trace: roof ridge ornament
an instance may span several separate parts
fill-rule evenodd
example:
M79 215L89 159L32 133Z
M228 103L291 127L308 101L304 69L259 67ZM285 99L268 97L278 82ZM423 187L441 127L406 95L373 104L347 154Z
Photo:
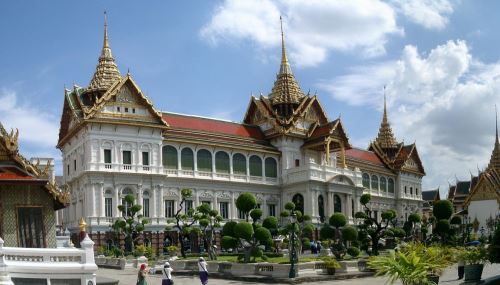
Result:
M387 112L386 93L386 87L384 84L384 105L383 116L380 128L379 129L378 135L376 139L374 140L383 148L396 148L398 144L394 135L390 124L388 118Z
M276 79L273 87L269 95L269 98L273 106L280 116L285 117L289 117L293 115L294 111L300 103L303 97L305 96L301 89L292 72L290 64L287 57L284 31L283 26L283 20L280 15L281 39L281 60L279 72L276 76Z
M498 131L498 118L497 107L495 103L495 115L496 125L495 123L496 128L495 139L494 148L491 155L490 161L488 165L487 169L495 169L500 170L500 145Z
M107 15L106 11L104 11L104 26L103 45L97 66L95 72L87 89L87 91L91 92L96 91L104 92L116 81L121 79L121 75L116 64L110 48L108 32Z

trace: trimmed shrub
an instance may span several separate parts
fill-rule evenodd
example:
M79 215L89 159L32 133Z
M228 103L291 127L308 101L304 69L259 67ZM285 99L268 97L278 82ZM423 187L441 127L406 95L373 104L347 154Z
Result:
M438 234L443 235L447 234L450 230L450 224L448 220L446 219L441 219L436 223L436 227L435 229Z
M245 213L248 213L256 207L257 203L255 196L253 194L246 192L244 192L239 195L236 201L236 207L241 211Z
M342 239L346 241L353 241L357 240L358 236L358 232L357 231L354 227L350 226L347 226L342 229Z
M362 212L356 212L355 214L355 218L358 219L366 219L368 217L366 213Z
M270 230L273 229L277 229L278 227L278 221L276 217L272 216L269 216L263 220L262 226Z
M291 211L295 209L295 204L293 202L289 202L285 204L285 209L289 211Z
M453 216L450 221L450 224L456 225L460 225L462 222L462 218L461 220L460 216Z
M413 213L408 216L408 221L414 224L416 223L420 223L421 222L421 218L419 214L417 213Z
M250 213L250 215L252 219L254 222L260 219L261 218L263 213L261 209L253 209Z
M388 221L394 219L397 215L396 211L395 211L391 209L392 210L387 210L383 212L382 213L381 215L382 219Z
M235 232L234 229L237 224L237 222L233 221L229 221L225 223L222 230L222 236L235 236Z
M263 227L260 227L255 230L255 238L262 243L267 243L268 240L272 239L272 238L271 234L267 228Z
M320 238L321 240L325 240L334 238L334 229L329 226L328 224L325 224L321 227L320 232Z
M453 207L452 203L448 200L439 200L434 203L433 210L433 216L437 217L435 219L442 220L444 219L449 220L453 213Z
M329 219L329 224L334 227L337 228L338 228L342 227L346 225L347 221L346 217L341 213L334 213Z
M251 239L253 234L254 234L254 230L252 224L251 224L247 222L239 222L234 228L235 237L240 238L245 240L249 240Z
M347 250L347 254L348 254L353 257L355 258L355 257L359 256L360 252L360 249L356 247L349 247Z
M222 248L226 249L230 249L238 247L237 246L238 241L236 238L229 236L223 236L221 240L221 244Z
M365 205L370 202L371 198L371 195L369 194L363 194L360 198L360 203L363 205Z

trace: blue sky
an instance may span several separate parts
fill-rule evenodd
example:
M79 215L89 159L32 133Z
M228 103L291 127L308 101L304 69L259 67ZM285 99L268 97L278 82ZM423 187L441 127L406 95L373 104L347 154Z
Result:
M242 121L251 94L269 93L279 66L280 51L279 16L283 16L289 56L293 70L303 90L317 93L330 118L334 119L340 115L353 145L364 149L376 135L380 124L383 93L383 86L387 85L390 120L397 138L408 143L416 142L428 174L424 180L425 189L440 186L442 191L456 178L465 179L487 165L494 141L494 105L500 102L499 21L495 13L500 7L498 1L396 0L319 1L279 1L263 0L255 1L149 1L140 5L135 1L3 1L0 7L0 121L7 127L20 128L21 149L28 156L53 156L60 161L60 152L55 149L63 100L63 86L87 86L94 71L102 44L104 9L108 12L109 35L112 52L123 75L129 68L133 77L157 108L162 110Z

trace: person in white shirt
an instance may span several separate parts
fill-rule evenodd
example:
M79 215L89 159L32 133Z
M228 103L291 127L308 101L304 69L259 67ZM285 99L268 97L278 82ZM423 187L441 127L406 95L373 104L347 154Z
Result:
M208 277L207 264L202 256L201 258L200 256L198 264L199 270L200 280L202 285L207 285L208 283Z
M171 273L173 270L170 265L169 262L165 262L164 267L162 271L163 277L162 281L162 285L172 285L174 284Z

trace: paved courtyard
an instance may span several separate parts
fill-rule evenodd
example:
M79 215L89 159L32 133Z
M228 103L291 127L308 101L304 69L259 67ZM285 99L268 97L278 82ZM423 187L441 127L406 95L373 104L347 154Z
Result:
M136 270L127 268L126 270L99 269L98 276L116 279L120 281L119 285L124 285L135 284L137 276ZM369 277L367 278L345 280L322 281L310 283L300 283L303 284L311 284L320 285L325 284L348 285L384 285L387 279L379 277ZM452 267L444 272L440 279L440 284L451 285L457 285L461 283L461 281L457 279L457 271L456 267ZM193 285L200 284L199 280L196 276L191 277L187 276L176 276L174 275L176 285ZM215 285L238 284L260 284L256 282L246 282L234 280L215 279L213 278L209 280L209 284ZM500 274L500 264L486 265L483 274L483 278L491 277ZM148 275L148 284L151 285L161 284L161 275ZM285 285L282 283L272 283L278 285Z

